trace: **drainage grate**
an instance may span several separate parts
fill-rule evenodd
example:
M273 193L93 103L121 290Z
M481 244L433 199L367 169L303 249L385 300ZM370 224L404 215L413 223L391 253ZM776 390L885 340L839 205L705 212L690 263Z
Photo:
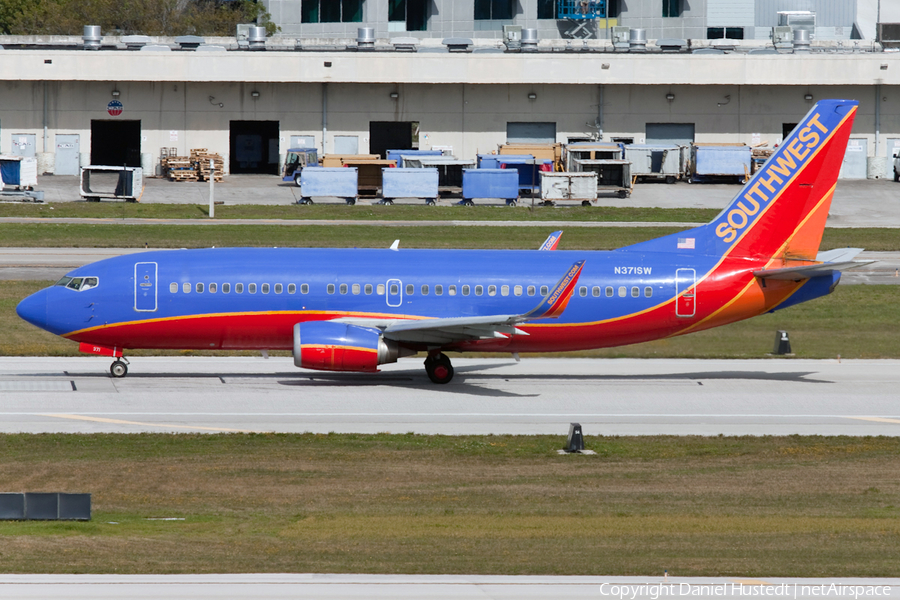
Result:
M54 391L75 391L76 388L74 382L69 380L53 380L41 381L19 380L12 380L10 381L0 381L0 391L15 392L20 392L37 391L41 392Z

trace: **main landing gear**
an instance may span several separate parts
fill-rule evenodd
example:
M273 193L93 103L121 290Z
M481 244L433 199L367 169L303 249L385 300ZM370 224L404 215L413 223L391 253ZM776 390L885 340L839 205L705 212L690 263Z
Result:
M452 379L454 374L454 370L448 357L442 353L434 355L429 355L424 362L425 369L429 378L433 383L442 384L449 383Z
M123 356L112 363L110 367L110 372L113 378L121 378L126 376L128 371L128 361Z

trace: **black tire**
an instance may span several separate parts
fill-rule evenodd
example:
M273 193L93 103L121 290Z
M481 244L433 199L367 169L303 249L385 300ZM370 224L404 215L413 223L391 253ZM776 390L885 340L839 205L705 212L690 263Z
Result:
M356 203L356 199L354 198L348 198L346 202L349 205L355 205Z
M429 206L435 206L436 204L436 200L434 199L427 199L426 201L426 205Z
M665 181L666 184L673 184L676 182L676 178L673 176L666 176Z
M588 200L583 200L580 204L584 207L589 207L591 206L591 202Z
M126 376L128 371L127 365L123 362L119 360L115 360L110 367L110 372L113 378L121 378Z
M894 168L893 177L895 182L900 182L900 173L895 169Z
M506 205L512 207L516 207L517 205L517 200L507 200Z
M393 205L394 203L392 199L387 199L387 198L383 200L383 204L389 206Z
M629 193L625 190L620 190L618 193L618 197L623 199L628 197Z
M297 187L301 187L301 174L302 173L298 172L294 174L294 182Z
M468 199L467 199L463 201L463 205L466 206L474 206L474 202L472 200Z
M446 384L450 382L454 375L454 370L448 357L444 354L440 354L436 357L429 356L425 361L426 372L430 380L436 384Z

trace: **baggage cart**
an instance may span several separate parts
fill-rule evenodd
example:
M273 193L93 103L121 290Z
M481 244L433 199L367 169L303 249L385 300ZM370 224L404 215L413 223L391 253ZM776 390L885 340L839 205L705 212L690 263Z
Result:
M632 189L631 162L623 159L579 160L575 159L575 165L578 172L595 172L597 176L597 193L612 193L623 199L631 195Z
M624 159L623 146L621 143L611 142L579 142L566 145L566 171L574 171L574 160Z
M143 191L142 172L141 167L101 166L93 165L92 166L82 167L80 173L80 196L88 201L99 201L103 198L136 202L140 197Z
M624 147L624 159L631 161L631 175L641 180L665 181L668 185L673 183L685 176L684 165L685 161L683 155L686 150L686 146L659 144L632 144Z
M724 182L743 183L749 179L751 171L751 148L744 144L692 144L691 149L691 182Z
M307 167L301 171L301 198L297 203L302 204L313 204L313 197L335 197L343 199L346 203L351 205L355 204L358 198L358 173L356 167Z
M463 170L462 191L462 200L460 204L470 206L474 205L473 198L499 198L504 200L508 206L515 206L518 199L519 189L519 179L517 171L506 169L469 169Z
M37 158L11 155L0 155L0 195L19 197L26 201L44 201L44 191L33 191L37 183Z
M562 201L575 202L580 202L582 206L589 206L597 201L597 173L593 171L586 172L564 172L560 173L546 172L541 173L541 198L544 205L553 205Z
M427 205L435 205L439 197L439 176L437 168L382 168L383 183L381 203L390 205L398 198L419 198L424 199Z

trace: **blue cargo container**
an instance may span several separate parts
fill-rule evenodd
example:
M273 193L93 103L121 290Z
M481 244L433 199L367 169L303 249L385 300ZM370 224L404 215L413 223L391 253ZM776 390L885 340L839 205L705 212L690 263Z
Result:
M383 204L393 204L393 200L397 198L423 198L429 206L436 204L439 194L438 188L439 184L438 168L383 168L382 173L383 180L382 187Z
M722 178L734 178L742 180L751 173L751 150L749 146L737 145L704 145L692 145L692 181L701 181Z
M504 199L508 205L515 205L518 198L519 185L517 171L509 169L464 169L462 179L462 193L463 199L460 204L473 205L472 198L497 198Z
M386 153L387 160L397 160L396 164L397 168L403 168L407 166L403 164L402 156L442 156L442 151L438 150L419 150L409 149L407 150L387 150Z
M335 168L331 167L307 167L302 170L300 182L301 194L300 204L313 204L312 197L336 197L344 199L348 204L355 204L358 197L358 171L356 167Z
M477 167L481 169L496 169L500 168L499 161L509 159L534 159L534 155L508 155L486 154L477 154Z

